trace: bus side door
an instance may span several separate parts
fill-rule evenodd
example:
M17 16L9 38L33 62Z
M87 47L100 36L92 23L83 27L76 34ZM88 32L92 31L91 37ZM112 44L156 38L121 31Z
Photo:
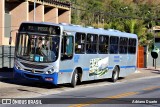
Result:
M66 35L64 37L63 35L61 47L61 52L60 67L60 71L58 81L61 83L69 83L71 79L72 73L74 68L73 57L73 51L74 41L74 37L69 35L70 36Z

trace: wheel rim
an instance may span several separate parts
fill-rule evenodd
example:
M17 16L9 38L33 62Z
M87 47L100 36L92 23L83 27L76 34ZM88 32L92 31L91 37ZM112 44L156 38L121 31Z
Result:
M118 75L117 71L115 71L114 74L114 80L116 80Z
M75 79L74 77L75 81L75 84L77 84L78 76L77 72L76 74L75 72Z

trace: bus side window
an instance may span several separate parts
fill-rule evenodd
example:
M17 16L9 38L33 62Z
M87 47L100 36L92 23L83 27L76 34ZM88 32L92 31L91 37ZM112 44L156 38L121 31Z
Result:
M96 34L87 34L86 48L86 53L89 54L97 54L97 48L98 40L97 42L98 38L98 35Z
M72 59L73 55L73 36L64 36L62 40L62 44L61 53L61 60L70 59Z
M99 35L99 53L102 54L108 54L108 46L109 40L109 36L105 35Z
M136 52L136 39L132 38L129 38L128 51L128 53L133 54L137 53Z
M110 54L118 54L118 47L119 41L119 37L115 36L111 36L110 39Z
M127 37L120 37L119 49L119 53L122 54L127 54L127 51L128 39Z
M85 52L85 37L86 37L85 33L83 33L77 32L75 38L75 53L78 54L84 54Z

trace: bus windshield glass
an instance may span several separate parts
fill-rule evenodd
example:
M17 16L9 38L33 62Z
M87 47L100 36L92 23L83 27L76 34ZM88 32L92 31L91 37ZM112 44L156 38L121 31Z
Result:
M59 36L55 36L41 35L32 34L20 33L17 38L16 57L17 55L17 57L28 61L39 62L45 62L43 63L49 62L53 62L57 60L58 56L59 44L60 40Z

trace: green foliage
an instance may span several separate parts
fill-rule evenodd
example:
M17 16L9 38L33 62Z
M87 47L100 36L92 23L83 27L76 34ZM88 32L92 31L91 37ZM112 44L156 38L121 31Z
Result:
M141 1L133 0L69 0L72 2L72 6L76 9L72 9L72 23L75 24L79 24L85 26L93 26L97 28L99 27L103 27L106 29L114 29L126 32L133 33L137 34L139 39L139 44L142 45L149 45L149 47L152 43L153 38L153 34L151 33L150 32L153 26L158 25L160 25L160 21L154 20L160 18L160 10L158 6L160 2L159 0L157 0L153 2L150 0L139 0Z

